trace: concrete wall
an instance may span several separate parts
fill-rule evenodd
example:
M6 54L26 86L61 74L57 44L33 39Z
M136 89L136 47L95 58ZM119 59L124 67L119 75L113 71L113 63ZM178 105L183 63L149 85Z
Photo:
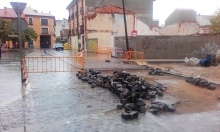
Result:
M88 38L86 39L98 39L98 48L112 47L113 43L113 38L111 33L107 32L96 32L92 33L88 33L87 36Z
M71 36L71 49L74 51L78 51L78 37L76 36Z
M217 49L220 49L220 36L138 36L136 37L130 37L129 40L129 48L133 48L135 52L136 51L143 52L145 53L145 59L183 59L186 57L191 57L204 58L207 53L215 53ZM115 47L120 48L126 49L125 45L125 41L124 37L116 37L115 40Z
M98 39L98 47L101 48L108 47L112 47L113 45L113 36L125 36L124 23L123 15L121 14L113 14L115 15L109 14L100 14L99 12L95 18L90 20L88 18L87 21L87 34L86 38L89 39ZM126 15L127 21L127 25L128 35L131 36L131 33L134 28L134 15Z
M112 19L113 19L111 14L101 14L99 12L95 18L90 20L90 19L87 18L86 24L87 30L96 30L100 31L103 30L103 31L107 30L108 31L112 31Z
M125 32L124 21L124 16L121 14L115 14L114 17L113 22L112 20L113 25L112 30L113 28L114 36L125 36ZM135 27L133 26L135 26L134 22L135 24L135 19L134 15L126 15L127 27L128 36L131 36L132 29L133 31Z
M150 27L140 20L138 19L136 19L136 29L138 33L139 36L146 35L161 35L160 30L158 27Z
M196 22L178 22L180 23L176 23L169 25L168 25L165 27L161 28L161 30L160 30L162 35L190 35L199 33L200 29L200 27L198 23Z
M207 15L199 15L195 17L197 18L196 19L200 26L204 26L211 25L210 19L211 20L213 16Z

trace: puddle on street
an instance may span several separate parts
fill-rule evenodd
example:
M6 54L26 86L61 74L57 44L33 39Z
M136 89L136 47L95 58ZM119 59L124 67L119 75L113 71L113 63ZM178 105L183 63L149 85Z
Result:
M130 121L123 120L121 117L122 110L117 110L116 107L119 102L117 97L111 93L108 89L100 88L94 88L93 90L89 84L77 79L75 73L49 73L45 74L42 73L38 74L29 74L30 86L25 92L25 96L27 94L23 99L21 104L22 108L18 102L13 103L5 108L0 106L0 115L2 111L11 117L18 113L15 117L17 116L19 120L16 120L20 125L14 127L12 122L14 118L7 120L10 127L10 131L21 131L23 126L28 131L58 131L62 132L69 131L106 131L104 132L113 131L125 131L130 132L137 131L141 131L158 132L156 131L169 132L177 131L186 132L192 132L196 131L201 132L205 132L209 131L216 132L220 132L220 111L210 111L201 113L183 114L170 113L170 114L163 113L159 115L153 115L148 111L145 113L140 113L138 119ZM158 98L155 100L158 101L163 102L169 105L174 104L179 101L175 98L165 94L164 97ZM177 84L177 81L167 80L156 80L156 82L163 84ZM23 118L25 114L25 121L21 121L19 118ZM12 115L9 110L14 110ZM61 54L59 51L57 54ZM37 53L41 54L42 52ZM220 107L219 103L218 107Z
M178 82L171 80L155 80L155 82L157 82L161 84L177 84Z

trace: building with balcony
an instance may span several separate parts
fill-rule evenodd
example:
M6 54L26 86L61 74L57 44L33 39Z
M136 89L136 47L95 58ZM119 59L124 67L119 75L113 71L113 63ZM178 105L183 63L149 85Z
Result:
M55 16L54 16L49 13L38 12L37 10L33 9L30 7L26 7L23 13L25 14L25 18L28 24L28 27L32 27L38 35L38 37L36 41L33 41L33 44L34 48L48 48L52 47L52 46L55 42L55 27L56 25Z
M30 27L34 28L35 32L37 33L38 37L36 41L32 40L33 41L29 43L35 47L33 48L49 48L54 44L55 40L55 28L56 24L55 17L49 13L38 12L37 10L33 9L30 7L26 7L23 12L21 16L22 19L23 17L26 21L29 28ZM6 19L11 21L16 18L17 18L17 16L13 9L14 8L9 8L5 7L4 9L0 9L0 18ZM12 47L12 42L8 42L9 47ZM27 45L26 43L24 47L27 47L28 43Z

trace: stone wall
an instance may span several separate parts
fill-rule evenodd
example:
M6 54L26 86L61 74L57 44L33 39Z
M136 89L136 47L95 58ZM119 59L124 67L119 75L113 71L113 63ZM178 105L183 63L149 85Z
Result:
M207 54L212 53L216 53L217 49L220 49L220 36L139 36L135 37L129 37L129 48L133 49L135 51L144 52L145 54L145 59L183 59L186 57L191 57L204 58ZM126 46L124 37L115 37L114 45L115 47L124 49L125 52L126 50Z

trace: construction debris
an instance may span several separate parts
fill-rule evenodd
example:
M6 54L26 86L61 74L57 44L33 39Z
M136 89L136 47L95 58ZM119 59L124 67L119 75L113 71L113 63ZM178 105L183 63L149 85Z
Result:
M135 75L131 75L131 74L125 71L117 70L119 71L114 71L112 76L106 76L101 74L101 71L97 70L89 69L84 72L80 71L76 74L78 78L85 82L89 82L87 83L91 85L91 88L100 87L108 89L110 91L116 95L120 98L120 103L122 104L117 105L117 109L121 109L120 110L124 109L124 112L121 114L122 118L127 119L133 119L138 118L138 112L143 113L145 113L147 109L146 110L145 104L146 106L145 100L150 100L154 99L158 96L163 96L163 90L164 92L167 88L160 84L154 85L142 79ZM156 113L155 111L159 111L162 109L156 109L163 106L166 107L163 111L175 111L175 109L171 107L168 107L166 104L157 102L158 103L153 103L151 104L155 104L149 109L151 113L157 114Z
M186 57L185 60L185 64L188 66L198 66L200 61L198 61L200 60L194 57L189 58L187 57Z
M197 77L199 78L189 77L186 79L186 82L190 83L196 86L205 87L210 90L215 90L216 88L215 84L209 82L205 79L201 78Z

